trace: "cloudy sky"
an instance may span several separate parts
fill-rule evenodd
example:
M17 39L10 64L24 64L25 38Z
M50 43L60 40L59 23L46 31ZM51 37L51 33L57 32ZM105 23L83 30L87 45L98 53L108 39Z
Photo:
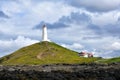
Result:
M120 56L120 0L111 0L113 1L107 0L0 0L0 56L3 56L9 54L22 47L25 46L41 41L41 28L43 24L46 24L48 28L48 32L49 38L50 40L70 49L78 51L78 52L83 51L93 52L95 56L100 56L105 58L116 57Z

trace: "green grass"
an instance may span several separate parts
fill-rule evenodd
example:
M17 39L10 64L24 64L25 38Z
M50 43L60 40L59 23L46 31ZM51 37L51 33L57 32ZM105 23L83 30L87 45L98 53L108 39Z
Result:
M51 42L41 42L28 46L22 48L9 55L5 56L1 58L0 59L0 64L5 65L37 65L50 64L65 63L69 64L84 63L91 63L97 60L97 58L87 58L79 57L77 52L73 51L58 45L58 44Z
M109 63L120 62L120 57L116 57L116 58L107 59L103 59L98 62L102 63Z

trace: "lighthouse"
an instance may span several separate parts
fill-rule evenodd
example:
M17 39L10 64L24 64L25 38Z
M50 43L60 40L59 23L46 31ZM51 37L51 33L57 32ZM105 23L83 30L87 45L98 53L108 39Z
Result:
M42 30L42 41L49 41L48 38L47 33L47 29L46 25L43 25Z

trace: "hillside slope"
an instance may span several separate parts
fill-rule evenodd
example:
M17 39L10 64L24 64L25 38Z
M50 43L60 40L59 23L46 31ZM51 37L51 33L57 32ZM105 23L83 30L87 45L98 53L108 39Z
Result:
M41 64L50 64L65 63L71 64L76 63L81 63L85 62L86 63L93 62L97 59L95 58L87 58L79 57L77 53L77 52L70 50L56 44L57 43L49 42L41 42L28 46L24 47L9 55L5 56L1 58L0 59L0 64L9 65L22 65L33 64L31 65L36 64L34 65Z
M120 62L120 57L116 57L116 58L104 59L99 61L99 62L104 63L113 63Z

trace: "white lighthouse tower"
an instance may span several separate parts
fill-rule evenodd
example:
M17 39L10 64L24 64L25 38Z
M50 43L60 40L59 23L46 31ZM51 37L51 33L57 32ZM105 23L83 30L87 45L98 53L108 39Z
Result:
M42 32L42 41L49 41L47 34L47 29L46 25L43 25Z

